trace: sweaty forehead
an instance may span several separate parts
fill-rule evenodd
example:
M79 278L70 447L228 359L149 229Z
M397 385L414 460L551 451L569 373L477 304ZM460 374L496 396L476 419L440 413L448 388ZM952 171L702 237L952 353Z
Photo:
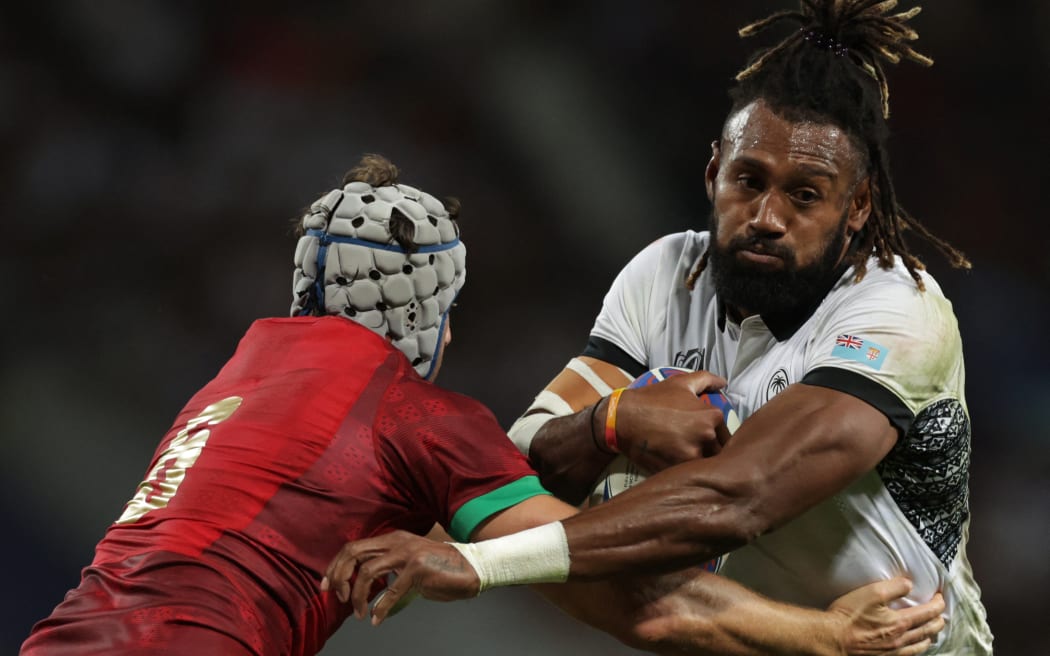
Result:
M857 151L846 131L833 124L809 121L795 121L784 118L773 112L764 102L756 101L744 107L729 117L723 129L722 138L723 157L729 160L743 156L765 159L771 158L812 165L824 165L838 172L851 172L855 170L858 159Z

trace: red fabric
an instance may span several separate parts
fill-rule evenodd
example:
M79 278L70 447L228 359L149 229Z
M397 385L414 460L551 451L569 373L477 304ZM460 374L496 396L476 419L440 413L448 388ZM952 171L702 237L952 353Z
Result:
M212 632L217 640L233 639L252 654L311 654L317 652L352 609L318 590L322 570L345 542L399 528L423 534L436 520L446 524L464 502L533 473L486 407L466 397L443 390L419 378L405 357L373 333L338 316L259 320L248 331L230 362L188 403L157 448L143 491L152 502L167 502L131 523L111 525L78 589L35 627L21 654L154 653L168 643L188 654L226 652L193 648L179 636L191 631L199 642ZM231 415L215 423L192 423L206 407L231 397L243 399ZM204 443L194 461L183 469L179 465L180 444Z

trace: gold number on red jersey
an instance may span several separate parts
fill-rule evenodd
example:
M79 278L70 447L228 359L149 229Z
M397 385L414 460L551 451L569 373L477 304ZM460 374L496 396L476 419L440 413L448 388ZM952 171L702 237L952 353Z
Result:
M134 523L149 511L165 507L176 493L188 470L197 460L210 435L210 429L202 426L213 426L230 417L240 406L243 398L233 396L208 406L173 438L147 477L138 487L136 494L128 503L123 513L116 523L121 524Z

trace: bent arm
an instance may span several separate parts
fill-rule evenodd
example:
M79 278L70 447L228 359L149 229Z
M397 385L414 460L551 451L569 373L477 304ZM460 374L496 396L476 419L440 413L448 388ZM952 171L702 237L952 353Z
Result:
M828 655L842 655L842 621L829 613L780 604L759 596L728 580L698 569L691 569L658 577L629 577L607 582L535 585L534 589L574 618L611 635L631 647L656 653L736 656L777 653Z
M582 356L577 358L547 387L527 414L509 431L519 449L527 449L530 461L546 487L563 500L579 506L613 457L604 436L610 404L607 395L615 386L623 387L631 383L624 371L604 361ZM698 393L725 386L725 380L708 372L702 371L671 377L659 383L625 391L620 398L615 431L615 440L620 452L647 471L659 471L676 463L718 453L727 437L720 412L698 400ZM546 411L559 406L565 411L580 410L574 414L556 417Z
M575 584L534 586L538 591L573 616L612 635L630 646L660 654L704 656L749 656L762 654L831 655L855 654L897 656L916 656L926 652L937 633L945 627L941 615L946 605L939 594L923 605L903 610L892 610L889 605L912 588L903 577L870 584L838 598L826 611L806 609L772 601L707 571L693 569L655 577ZM603 609L594 608L597 597L604 600Z
M603 469L612 460L613 454L599 449L592 437L592 422L604 420L603 399L614 389L629 384L631 379L624 371L611 364L591 357L581 356L572 360L545 388L526 412L510 429L509 435L537 471L544 486L559 498L574 505L582 503Z
M722 452L714 458L691 461L669 468L600 506L563 522L571 556L570 580L589 580L606 577L618 571L666 573L732 550L777 527L838 492L872 468L885 456L897 438L897 431L880 411L858 398L827 388L795 383L745 421Z
M629 646L656 653L738 656L777 653L807 655L839 655L843 653L844 620L830 613L781 604L760 596L724 578L694 568L656 577L626 577L615 581L533 586L537 591L573 617L612 635Z

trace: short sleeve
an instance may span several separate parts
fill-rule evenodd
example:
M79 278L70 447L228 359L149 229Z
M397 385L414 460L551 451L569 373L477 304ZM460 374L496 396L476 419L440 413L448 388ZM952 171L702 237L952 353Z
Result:
M666 318L666 305L659 302L660 297L666 297L667 290L659 290L660 285L666 282L666 276L660 275L662 269L677 262L678 254L669 254L682 240L684 233L664 237L652 243L632 258L616 277L604 299L602 307L592 329L588 346L584 354L612 363L631 373L638 374L648 369L649 343L653 334L659 331Z
M861 398L880 409L903 434L919 411L936 398L961 394L962 352L957 323L950 304L931 281L928 291L920 291L910 279L904 280L890 272L869 272L869 276L880 278L858 289L857 293L838 297L832 310L825 314L814 331L808 352L803 383L835 388Z
M447 391L421 380L406 379L392 385L387 391L376 422L379 436L383 440L384 468L399 487L410 490L408 496L414 507L430 507L434 521L440 523L457 540L465 541L479 524L492 515L531 497L548 493L540 484L534 472L486 407L473 399Z

